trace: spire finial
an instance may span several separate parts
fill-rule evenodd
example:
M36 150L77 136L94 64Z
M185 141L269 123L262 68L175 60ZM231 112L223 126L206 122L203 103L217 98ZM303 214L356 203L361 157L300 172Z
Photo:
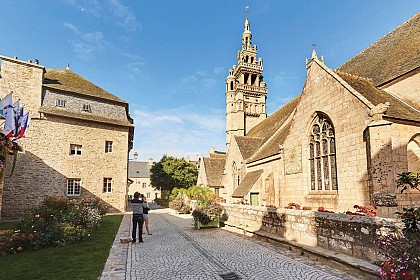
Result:
M248 20L248 13L249 5L248 5L245 7L246 11L246 17Z
M316 44L312 43L313 50L312 51L312 58L317 58L316 49Z

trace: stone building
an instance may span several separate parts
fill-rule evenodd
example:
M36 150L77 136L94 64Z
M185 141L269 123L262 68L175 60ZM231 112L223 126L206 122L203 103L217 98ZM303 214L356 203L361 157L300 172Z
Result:
M129 161L128 168L128 176L130 181L131 179L131 183L129 186L128 195L131 196L136 192L144 194L148 201L151 201L161 197L161 192L152 187L150 183L150 169L153 164L153 159L150 159L149 162L141 162L133 160Z
M378 207L378 216L390 216L399 208L415 204L420 205L420 192L413 189L401 195L396 186L398 174L408 171L420 171L420 51L420 13L388 34L336 69L329 68L314 50L311 58L306 61L307 77L301 94L267 118L259 117L248 127L241 118L231 118L232 110L239 112L246 100L253 100L262 115L262 99L267 91L265 84L250 86L246 76L254 75L244 67L263 70L255 59L247 63L242 60L244 45L239 53L238 63L243 68L234 66L229 72L226 81L227 129L227 153L223 175L224 197L230 202L246 199L252 205L286 207L290 202L316 209L321 206L329 210L340 212L353 209L354 205L374 205ZM251 38L248 19L246 19L243 39ZM249 113L245 110L244 115L254 117L254 112ZM249 99L241 99L242 94ZM245 93L250 88L251 94ZM245 71L234 70L239 68Z
M25 110L30 112L31 122L26 137L18 141L25 150L18 155L17 165L13 177L5 179L2 195L3 199L1 210L2 218L14 218L22 215L24 210L39 203L47 195L55 195L73 197L97 197L107 204L111 211L124 211L126 202L128 154L132 147L134 127L133 122L129 114L128 103L86 80L69 69L48 69L38 63L0 56L1 61L0 84L1 99L12 90L14 100L19 99Z
M218 196L222 196L223 190L222 177L223 179L223 172L226 160L226 152L221 152L215 151L213 147L212 147L207 157L200 157L198 164L198 170L197 185L205 186L210 188L214 190L215 194Z

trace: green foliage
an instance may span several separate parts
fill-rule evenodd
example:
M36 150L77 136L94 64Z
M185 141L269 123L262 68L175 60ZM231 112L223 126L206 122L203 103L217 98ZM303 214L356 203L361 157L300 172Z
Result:
M61 197L56 197L50 196L45 198L39 207L34 208L26 213L22 219L16 225L15 232L10 236L6 237L0 250L0 254L11 254L31 250L37 250L43 248L61 246L71 243L79 242L88 238L93 230L98 226L101 220L103 209L99 201L93 201L92 199L76 201Z
M404 172L400 174L398 174L397 185L398 188L401 188L401 193L402 193L410 187L411 189L415 189L420 190L419 185L420 187L420 173L412 172Z
M160 161L153 164L150 170L151 174L150 177L151 181L151 185L155 188L159 190L171 190L175 188L187 188L195 184L197 180L198 172L193 164L189 162L183 158L180 159L165 155L164 155Z
M0 257L0 274L2 280L27 279L37 279L41 280L58 279L87 279L96 280L100 277L121 222L123 215L111 215L103 217L100 228L94 230L90 238L84 242L76 243L62 247L49 248L37 251L33 251L23 254L9 255L4 257Z

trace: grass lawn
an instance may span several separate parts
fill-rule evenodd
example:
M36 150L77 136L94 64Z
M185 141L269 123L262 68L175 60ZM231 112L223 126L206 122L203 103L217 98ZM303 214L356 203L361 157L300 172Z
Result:
M57 248L53 248L2 257L0 257L0 279L4 280L11 279L98 279L103 269L116 234L122 221L123 215L112 215L108 216L104 216L100 227L93 233L89 239L80 243Z

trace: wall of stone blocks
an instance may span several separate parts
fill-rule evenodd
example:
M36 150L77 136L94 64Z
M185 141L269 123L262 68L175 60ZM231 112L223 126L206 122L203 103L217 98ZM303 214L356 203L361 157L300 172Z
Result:
M420 69L417 69L382 87L384 90L388 91L402 99L408 102L413 106L419 109L420 103Z
M349 90L345 88L342 82L331 75L317 64L313 63L309 70L308 77L301 95L301 100L292 121L292 128L283 145L284 149L285 170L289 169L292 171L285 174L284 186L281 190L281 207L291 202L312 207L321 205L331 210L340 211L351 209L354 204L370 204L370 198L368 184L366 145L363 136L363 132L369 122L368 109ZM335 130L336 144L336 154L338 185L338 191L310 191L309 143L309 136L311 125L318 111L325 114L331 119ZM292 153L296 160L286 162Z
M264 231L269 232L287 240L310 246L317 246L351 256L371 261L381 260L382 256L375 242L379 236L392 232L400 230L402 226L395 221L397 220L362 216L355 216L339 213L331 213L297 210L277 208L257 207L245 205L224 204L225 217L228 223L252 232Z
M67 178L81 179L82 197L97 197L107 204L111 212L124 211L127 191L127 177L128 129L119 127L93 123L50 116L46 119L33 119L26 138L19 140L25 151L19 154L15 172L11 178L5 180L3 195L3 201L2 218L17 218L27 209L34 205L39 204L46 195L52 195L67 196ZM112 178L113 184L111 193L103 193L103 178ZM70 155L70 144L82 145L82 155ZM113 151L105 154L105 141L113 141Z
M25 107L26 112L30 111L31 113L37 112L41 103L42 79L44 71L44 66L15 59L2 58L1 62L0 81L0 98L6 96L9 92L13 91L13 100L16 101L20 99L20 105Z
M90 105L91 110L90 114L99 115L108 118L123 120L127 119L126 111L123 103L120 103L95 99L91 97L78 94L77 95L68 93L61 92L50 90L45 90L43 99L42 106L46 108L53 108L57 107L56 102L58 99L66 101L65 108L66 110L70 110L76 112L83 112L83 105Z

